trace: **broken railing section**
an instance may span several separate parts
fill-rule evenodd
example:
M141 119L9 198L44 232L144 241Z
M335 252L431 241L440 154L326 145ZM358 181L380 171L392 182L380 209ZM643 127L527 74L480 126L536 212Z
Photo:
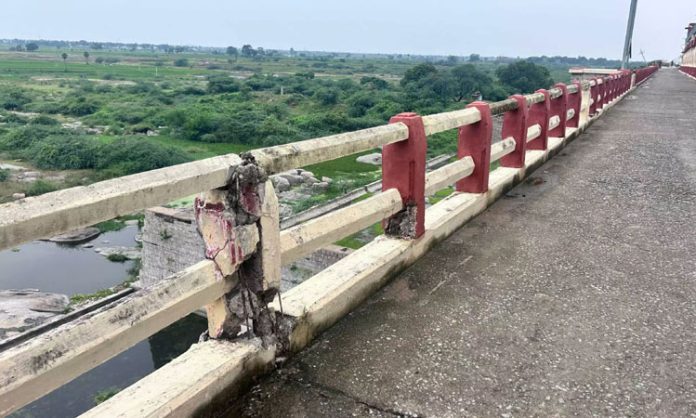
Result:
M206 305L209 326L208 337L216 339L233 339L245 331L248 335L262 338L267 345L275 343L276 328L275 313L268 305L275 297L280 287L279 208L274 189L264 169L259 166L252 155L244 154L240 165L234 168L227 187L208 191L195 200L195 214L199 230L204 240L206 257L214 262L219 280L231 281L238 275L238 285L228 293ZM258 228L259 242L255 252L249 255L241 253L243 236L237 231L252 224Z
M386 145L382 151L382 188L383 192L393 188L399 191L403 203L404 209L383 221L384 230L387 235L415 239L423 235L425 231L425 183L427 140L422 117L414 113L402 113L391 118L390 124L402 123L408 127L408 138L403 141Z

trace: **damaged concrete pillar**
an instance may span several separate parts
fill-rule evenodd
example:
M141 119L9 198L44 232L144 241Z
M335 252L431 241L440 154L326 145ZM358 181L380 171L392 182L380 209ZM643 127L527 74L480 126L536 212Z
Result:
M228 294L206 306L209 325L208 333L211 338L233 338L245 330L250 335L261 337L266 341L275 337L275 314L268 306L278 292L280 285L279 208L274 189L264 170L258 166L251 155L242 155L243 163L233 168L231 178L226 188L209 191L196 199L195 210L197 224L204 241L206 258L214 261L221 280L233 280L238 277L238 285ZM239 234L240 226L256 225L260 239L256 251L252 254L241 254L239 242L245 238Z
M389 235L413 239L418 238L424 234L425 230L424 222L425 218L425 183L427 140L422 118L414 113L402 113L391 118L390 123L402 123L408 127L410 136L406 140L385 145L382 152L383 159L382 166L382 190L398 189L405 209L389 218L383 222L385 233Z

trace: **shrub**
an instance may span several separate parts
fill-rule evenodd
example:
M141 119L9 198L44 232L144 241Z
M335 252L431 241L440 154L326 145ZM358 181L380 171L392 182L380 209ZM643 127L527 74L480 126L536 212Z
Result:
M44 115L40 115L31 120L30 122L33 126L34 125L55 126L61 124L57 120L48 116Z
M234 79L226 75L216 75L208 77L208 82L207 91L212 94L236 92L240 91L240 84Z
M63 102L63 112L66 114L76 116L84 116L89 115L95 112L99 109L99 105L93 100L82 96L70 98Z
M48 169L82 169L93 168L95 163L94 156L97 144L89 138L81 136L52 136L34 144L29 151L30 158L39 168Z
M320 89L315 92L314 97L318 100L321 105L327 106L334 105L338 103L338 92L332 89Z
M61 128L51 126L39 125L28 125L14 130L0 139L0 149L10 150L8 151L16 152L27 148L51 135L60 135L65 133Z
M111 169L111 173L117 175L124 175L151 170L190 161L190 158L182 151L178 149L158 144L143 138L122 138L112 142L101 145L96 153L95 169Z
M30 103L31 99L28 94L21 90L17 89L9 89L0 93L0 108L7 110L22 110L26 104Z
M109 254L107 257L108 260L114 262L118 262L122 263L128 261L128 257L122 254L116 253L112 253L114 254Z
M10 176L10 170L0 169L0 182L4 182L8 180Z
M41 180L37 180L29 186L26 192L27 196L37 196L43 194L52 192L57 190L57 188L54 184L47 181Z
M187 67L189 66L189 62L188 59L184 58L179 58L175 60L174 60L173 64L177 67Z

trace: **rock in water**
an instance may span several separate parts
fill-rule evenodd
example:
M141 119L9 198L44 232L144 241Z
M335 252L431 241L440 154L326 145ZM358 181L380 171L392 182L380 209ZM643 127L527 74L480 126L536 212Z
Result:
M73 243L80 243L92 239L100 234L100 229L93 227L86 228L72 231L52 237L47 240L51 242L72 244Z
M0 339L8 338L42 324L51 318L61 314L66 310L69 304L69 299L66 295L60 294L41 292L35 289L26 289L24 290L10 290L0 291Z

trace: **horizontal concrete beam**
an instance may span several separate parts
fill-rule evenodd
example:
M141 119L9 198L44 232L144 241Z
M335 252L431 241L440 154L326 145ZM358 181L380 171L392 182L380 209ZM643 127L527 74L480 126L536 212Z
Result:
M202 343L194 344L189 350L161 368L120 392L110 399L85 413L81 418L125 418L134 417L143 418L209 416L217 416L230 406L239 391L248 385L253 377L270 370L274 365L275 348L264 348L257 340L233 342L211 340Z
M0 416L4 416L68 382L203 306L229 292L236 284L236 280L222 280L213 261L205 260L147 289L143 289L97 311L54 329L17 346L0 353ZM238 243L242 254L253 254L259 241L258 230L255 225L237 228Z

